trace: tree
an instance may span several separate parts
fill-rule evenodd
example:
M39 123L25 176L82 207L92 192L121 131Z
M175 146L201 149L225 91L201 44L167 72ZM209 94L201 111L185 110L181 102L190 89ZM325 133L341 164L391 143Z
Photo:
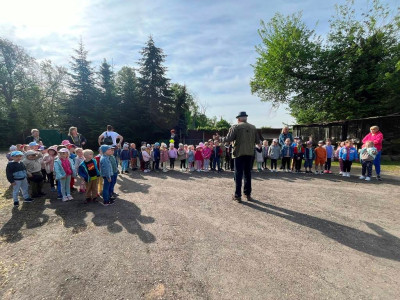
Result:
M292 115L301 123L306 123L345 119L350 119L382 115L392 112L393 107L400 112L399 95L399 71L396 66L400 59L398 31L400 25L398 15L389 21L389 10L375 0L371 9L363 14L361 20L357 20L357 15L352 0L341 6L337 6L337 15L332 19L330 32L326 41L315 35L314 31L309 29L301 19L301 13L285 17L277 13L267 25L262 21L259 33L263 43L255 49L259 55L254 66L254 75L250 84L253 93L258 95L262 101L270 101L276 106L282 103L288 104Z
M97 114L103 116L101 120L98 124L99 127L103 127L107 124L111 124L120 117L117 112L118 111L114 108L118 107L118 100L116 96L115 86L114 73L110 64L104 59L100 67L99 76L100 96L98 99Z
M65 104L64 109L67 119L64 125L68 127L72 125L78 127L79 131L83 133L90 140L96 140L96 135L98 135L98 121L102 114L98 115L93 108L97 106L98 91L95 86L94 73L91 63L87 58L87 52L84 48L82 40L77 47L79 48L74 50L76 56L72 56L70 77L69 86L70 90L69 97Z
M172 117L174 108L170 93L169 80L165 75L167 69L163 65L166 55L163 54L163 50L155 46L153 39L150 35L145 47L141 51L142 58L139 61L139 70L140 96L146 103L148 110L148 117L150 128L152 128L154 132L158 132L161 134L166 128L170 128L174 125L175 121Z

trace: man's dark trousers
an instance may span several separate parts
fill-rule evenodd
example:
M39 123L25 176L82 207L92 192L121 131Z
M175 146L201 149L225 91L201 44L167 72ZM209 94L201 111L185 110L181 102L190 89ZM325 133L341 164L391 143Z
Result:
M235 196L237 197L241 197L241 190L243 175L244 177L244 189L243 193L246 195L250 195L251 193L251 176L252 162L253 156L249 155L251 156L241 156L234 159L235 163L235 166L234 177L236 185Z

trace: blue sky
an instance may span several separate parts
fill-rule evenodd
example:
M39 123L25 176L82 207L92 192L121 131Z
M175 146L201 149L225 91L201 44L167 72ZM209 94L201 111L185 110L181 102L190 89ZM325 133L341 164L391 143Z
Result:
M255 47L260 41L257 31L261 19L267 21L277 12L289 14L303 10L303 19L312 28L316 27L317 32L323 36L329 29L328 19L334 14L334 4L342 1L291 0L287 1L255 0L239 1L229 0L172 0L168 1L118 0L114 1L98 0L58 0L9 0L1 1L0 22L0 35L23 47L36 59L50 59L57 64L68 67L70 58L81 37L89 54L89 58L97 68L104 58L113 63L116 71L126 64L135 67L140 56L139 52L151 34L157 46L162 48L167 56L165 65L168 69L167 76L174 82L186 84L188 88L205 107L208 116L221 116L230 122L234 122L236 114L240 111L246 111L249 116L249 121L259 127L264 126L281 127L283 123L295 124L293 119L283 106L274 110L269 103L263 103L255 96L251 95L249 83L254 71L251 66L257 57ZM391 8L399 7L399 0L388 0L382 2L389 4ZM356 1L357 5L366 7L367 0Z

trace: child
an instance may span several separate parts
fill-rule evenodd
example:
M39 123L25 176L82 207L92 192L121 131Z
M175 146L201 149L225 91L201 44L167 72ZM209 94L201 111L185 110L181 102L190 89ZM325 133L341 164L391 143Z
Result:
M170 169L174 169L174 164L175 160L177 157L178 156L176 148L174 148L174 144L172 143L170 143L170 147L168 151L168 154L170 162Z
M140 149L141 150L138 155L140 164L140 169L143 173L145 169L145 163L143 159L143 151L145 151L146 145L147 144L142 145ZM144 145L144 150L143 148Z
M98 179L98 192L97 196L100 196L101 193L102 195L104 182L102 177L101 175ZM98 155L95 156L95 158L97 165L100 171L100 160L102 156L101 147L99 147L98 151L99 151Z
M122 151L119 144L113 144L112 146L113 152L113 156L114 156L117 167L117 174L119 174L118 166L119 166L121 158L120 157Z
M75 173L77 174L78 173L78 169L80 165L85 159L83 153L83 149L81 148L76 148L75 152L76 156L74 162ZM81 177L77 178L77 182L79 187L79 193L84 193L86 192L86 188L85 181L80 178Z
M272 145L269 147L268 148L268 156L271 160L271 172L277 172L277 161L280 157L281 153L281 151L280 147L278 143L278 139L273 139Z
M339 166L340 170L339 175L342 175L343 173L343 160L339 157L340 151L344 146L344 142L343 141L339 143L338 146L337 150L335 152L335 156L338 160L339 162Z
M214 146L212 150L212 155L211 155L213 163L212 169L216 171L216 167L218 167L218 172L221 172L221 157L223 152L221 146L220 148L219 141L217 140L214 141Z
M31 142L27 145L29 146L29 150L38 151L40 146L38 143L34 142Z
M370 181L371 179L373 162L378 152L377 148L374 147L374 143L373 141L369 141L366 143L366 147L361 149L360 152L360 158L362 161L362 176L358 177L361 179L365 179L366 181ZM365 176L367 172L367 177L365 177Z
M68 149L63 148L58 151L58 156L54 162L54 168L56 175L56 179L59 180L61 187L62 201L66 202L67 201L73 200L73 197L71 195L70 184L71 178L76 176L75 170L74 163L72 159L68 157L69 153Z
M202 146L200 145L199 144L196 148L195 156L196 170L198 172L200 172L202 168L203 158L202 150L203 150Z
M262 151L263 159L262 168L266 170L268 170L267 164L268 154L268 149L269 149L268 145L268 141L266 140L263 141Z
M18 200L19 191L21 190L23 198L24 198L24 202L29 203L33 201L33 199L29 197L28 189L27 174L26 167L21 161L23 157L23 153L20 151L12 151L10 154L11 161L7 164L6 171L6 175L8 180L13 187L13 193L14 207L19 207L19 198Z
M186 159L186 152L182 143L180 143L178 147L177 153L177 157L180 162L180 169L182 173L185 169Z
M41 166L42 154L33 150L30 150L25 153L25 158L23 162L26 168L27 173L30 184L31 184L32 192L31 198L40 197L46 195L42 191L43 181L43 177L41 171Z
M209 146L208 142L205 142L204 145L203 152L202 150L202 155L204 160L203 165L203 170L204 172L208 172L209 170L209 166L211 154L212 151L211 150L209 147Z
M287 172L291 172L290 166L291 160L292 157L293 159L293 147L291 146L291 142L290 138L285 139L285 143L282 148L281 152L282 162L283 169Z
M163 172L167 172L167 162L169 158L168 153L167 147L165 143L161 143L160 154L160 159L163 170Z
M304 165L306 174L307 173L312 173L312 170L313 162L315 159L315 152L312 146L312 141L307 141L307 147L305 150L305 163Z
M150 162L151 156L149 152L150 152L149 148L143 145L142 147L141 145L141 151L144 163L144 170L142 170L146 173L150 172Z
M48 150L46 155L43 157L43 161L45 166L45 170L50 183L52 193L56 191L54 181L54 163L55 159L57 156L57 146L50 146Z
M112 180L110 187L110 200L114 201L113 200L117 197L117 195L114 190L115 185L116 185L118 174L119 174L118 165L117 159L115 155L114 151L118 150L118 148L116 145L112 145L111 148L111 154L113 154L109 156L109 158L112 168L113 173Z
M157 141L154 145L153 152L154 159L155 165L155 170L157 171L159 170L160 158L160 145Z
M192 145L191 144L188 148L187 156L188 158L188 167L190 172L193 172L194 170L194 165L195 157L194 146Z
M44 146L40 146L38 150L42 154L41 163L41 171L43 179L43 182L48 182L47 173L45 169L45 165L43 159L43 157L47 154L47 150Z
M220 165L221 163L221 170L222 172L225 168L226 170L226 149L223 143L219 142L219 143L221 150Z
M332 160L334 157L334 147L335 146L331 145L331 140L328 138L327 137L324 148L326 149L327 155L327 160L326 160L324 173L332 174L331 173L331 164Z
M339 155L340 159L341 157L343 161L343 177L350 177L351 166L353 161L358 159L357 150L353 147L352 146L351 141L347 140L345 142L345 147L341 148Z
M100 173L95 159L93 159L93 151L89 149L83 150L84 161L80 163L78 170L79 175L85 181L86 191L85 197L86 199L86 203L93 202L97 202L98 188L98 178L100 177Z
M102 194L103 198L103 203L105 207L114 203L114 200L110 198L111 194L111 188L112 178L114 174L110 160L110 156L114 155L113 154L110 146L108 145L103 145L99 148L101 148L102 155L100 161L100 173L103 178L104 185Z
M214 165L213 162L214 157L213 157L212 153L214 145L214 142L211 138L208 142L208 147L211 151L210 157L209 160L209 168L214 171L215 171L214 167L212 166Z
M137 170L137 163L138 151L137 151L135 143L131 143L130 156L131 167L133 171Z
M188 156L189 148L187 144L184 145L184 150L186 155L184 156L186 157L185 164L185 169L187 170L189 169L188 160Z
M324 170L324 165L326 161L327 156L327 152L323 145L324 144L322 140L318 142L318 146L315 150L315 174L322 174L324 173L323 168ZM318 165L320 168L320 172L318 172Z
M11 158L11 153L15 151L18 151L18 149L16 145L12 145L11 147L10 145L9 151L6 155L6 157L9 162L14 161L12 157Z
M120 157L122 166L121 173L129 173L128 169L129 167L130 157L129 144L124 142L123 149L121 152Z
M301 172L302 160L304 156L305 150L303 146L302 147L302 142L300 138L298 138L296 144L296 145L293 150L294 152L295 170L296 173L300 173Z
M257 144L255 148L255 158L257 165L257 171L260 172L262 171L262 165L264 160L263 155L263 150L261 142Z

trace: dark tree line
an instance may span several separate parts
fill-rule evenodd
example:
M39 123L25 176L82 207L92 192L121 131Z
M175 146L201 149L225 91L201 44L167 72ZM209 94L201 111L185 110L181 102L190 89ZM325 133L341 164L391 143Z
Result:
M21 142L23 134L28 134L31 128L55 128L65 133L70 126L76 126L81 133L85 135L91 144L95 146L99 134L110 124L129 141L168 139L170 130L175 129L177 133L184 136L188 129L205 128L225 128L230 124L222 119L218 122L216 118L208 118L186 86L176 83L171 83L167 75L167 69L164 65L166 57L161 48L157 48L151 36L140 52L141 56L136 67L124 66L116 72L105 58L97 70L88 59L88 53L81 41L73 52L68 69L55 65L50 61L38 62L27 54L24 49L5 39L0 38L0 129L3 136L0 140L2 146Z

